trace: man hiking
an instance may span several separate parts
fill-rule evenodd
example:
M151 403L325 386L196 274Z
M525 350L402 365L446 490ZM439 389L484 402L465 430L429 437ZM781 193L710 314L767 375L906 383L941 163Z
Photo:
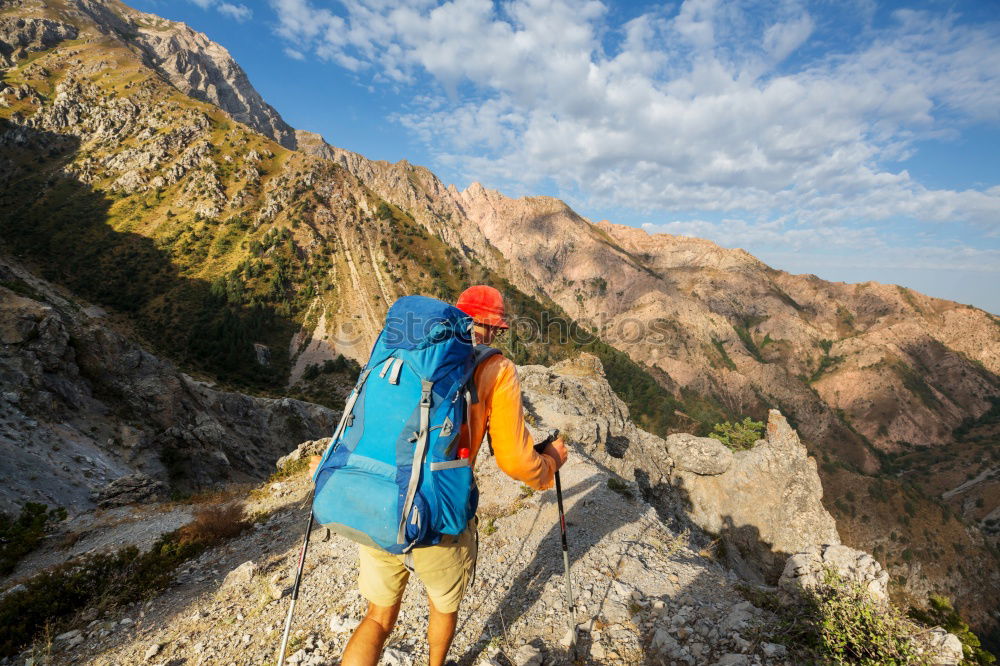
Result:
M442 666L456 631L459 606L474 569L477 556L476 524L473 518L461 534L445 536L438 545L414 547L408 555L397 555L359 544L359 590L368 602L367 613L350 638L341 660L342 666L375 666L397 619L404 590L412 570L425 585L429 602L428 644L430 666ZM478 399L469 404L467 421L461 425L459 449L473 467L483 439L488 435L498 466L510 477L538 490L552 488L555 472L565 463L568 454L563 439L557 438L538 454L534 449L534 440L525 425L519 379L513 362L497 353L482 361L475 369L473 380ZM478 284L460 294L456 307L474 320L474 343L487 346L508 329L502 295L494 288ZM312 459L311 474L321 459L317 456Z

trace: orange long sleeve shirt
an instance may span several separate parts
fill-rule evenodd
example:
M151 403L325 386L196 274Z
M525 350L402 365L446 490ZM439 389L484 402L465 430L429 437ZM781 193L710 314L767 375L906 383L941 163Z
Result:
M470 457L473 468L487 429L498 466L506 474L536 490L552 488L556 462L549 456L535 452L533 438L525 425L520 384L515 365L508 359L498 354L484 361L475 371L474 379L479 401L469 407L468 423L462 426L462 443L470 448Z

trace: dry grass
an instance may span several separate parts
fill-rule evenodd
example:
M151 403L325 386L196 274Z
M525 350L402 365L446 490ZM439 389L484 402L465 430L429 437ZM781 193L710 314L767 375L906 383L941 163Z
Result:
M239 502L232 502L227 504L218 506L209 506L195 512L193 520L179 530L179 541L182 545L190 543L213 544L229 538L235 537L250 525L243 504Z
M213 505L220 505L232 501L237 497L245 496L252 488L257 486L254 484L240 483L242 484L233 484L223 489L215 489L196 492L185 498L176 502L163 503L163 509L167 511L172 510L175 506L208 504Z
M667 557L672 557L683 548L689 544L690 540L690 530L686 528L684 530L668 539L666 543L662 544L661 550Z
M701 557L714 560L721 558L723 548L720 539L715 539L703 548L698 554Z
M86 532L81 531L69 531L58 541L57 547L61 550L67 550L75 545Z

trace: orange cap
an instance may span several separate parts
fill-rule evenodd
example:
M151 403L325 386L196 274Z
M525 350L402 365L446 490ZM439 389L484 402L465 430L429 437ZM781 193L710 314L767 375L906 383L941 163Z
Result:
M476 323L498 328L509 328L505 318L505 310L502 295L497 289L484 285L477 285L468 288L459 296L456 307L473 318Z

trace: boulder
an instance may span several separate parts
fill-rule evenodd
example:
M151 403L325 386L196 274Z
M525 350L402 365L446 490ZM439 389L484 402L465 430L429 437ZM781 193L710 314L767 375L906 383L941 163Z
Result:
M259 573L259 568L255 562L251 560L245 562L228 573L225 578L222 585L223 588L234 586L240 586L245 587L249 585L255 575Z
M91 498L99 507L108 508L122 506L139 502L161 500L167 495L167 488L165 484L142 473L137 473L115 479L100 490L93 493Z
M727 471L732 464L733 452L719 441L713 438L699 437L685 433L678 433L667 436L666 443L668 452L673 459L677 470L692 472L699 475L710 476L718 475Z
M867 553L843 545L831 544L832 545L813 546L789 557L778 583L779 587L786 595L795 596L802 590L813 589L821 584L827 569L834 571L849 582L855 582L864 586L876 601L883 603L888 601L887 588L890 576L875 559Z
M727 563L744 577L759 582L774 583L780 576L788 556L804 550L814 544L840 544L835 522L822 503L823 490L815 462L780 412L770 409L765 439L749 450L730 452L727 457L719 450L726 448L720 443L687 435L672 435L670 453L676 465L671 478L672 485L687 505L691 521L708 532L722 537Z
M296 462L304 458L314 455L323 455L330 442L331 438L328 437L315 440L311 440L303 442L297 446L294 450L278 459L275 464L276 469L280 471L291 463Z
M962 644L959 638L940 627L935 627L925 636L925 653L933 666L956 666L962 662L964 657Z
M659 508L671 510L669 493L648 492L651 488L669 490L669 473L673 466L664 440L637 427L630 418L628 408L610 387L600 360L591 354L581 353L577 357L561 361L550 367L535 365L518 367L529 424L536 422L544 423L548 428L558 428L566 439L571 440L584 454L624 479L635 482L647 498L659 504ZM536 437L543 433L532 431Z

